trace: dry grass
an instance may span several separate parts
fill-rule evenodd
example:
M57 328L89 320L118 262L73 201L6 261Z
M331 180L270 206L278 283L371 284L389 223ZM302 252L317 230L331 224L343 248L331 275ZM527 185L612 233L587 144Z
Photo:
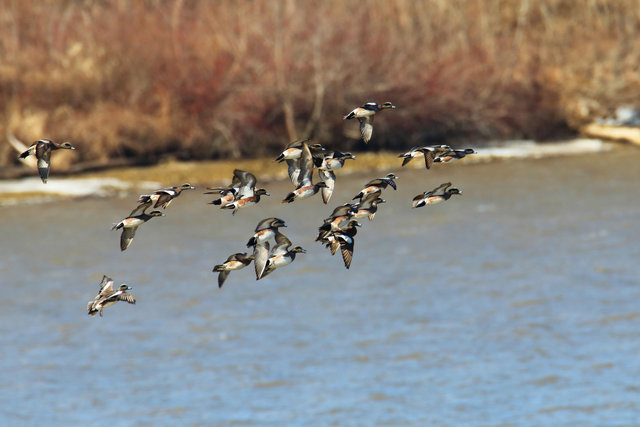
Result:
M250 1L246 0L192 1L126 0L112 1L0 0L0 113L0 132L13 132L27 142L43 137L72 141L81 148L75 153L77 161L103 161L123 157L161 159L166 155L185 160L270 156L288 141L311 135L320 142L343 150L363 147L357 140L356 124L342 120L342 115L367 100L392 101L400 108L377 120L372 149L398 149L425 142L496 138L548 138L575 128L592 115L639 98L640 80L636 65L640 62L640 2L636 0L393 0L362 0L357 4L336 0L310 1ZM0 165L15 164L15 152L6 144L0 144Z

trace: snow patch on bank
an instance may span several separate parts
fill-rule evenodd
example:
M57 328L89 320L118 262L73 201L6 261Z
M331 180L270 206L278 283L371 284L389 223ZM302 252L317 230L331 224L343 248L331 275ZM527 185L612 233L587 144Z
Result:
M519 141L511 141L507 144L498 146L489 146L477 149L478 153L474 155L481 159L504 158L539 158L563 155L571 155L601 152L611 150L615 144L606 143L599 139L576 139L571 141L561 142L539 143L527 140Z
M111 196L119 192L139 188L155 188L161 186L156 182L141 182L134 184L114 178L60 178L43 183L39 177L30 177L21 179L0 181L0 193L3 197L0 201L0 205L10 205L28 202L39 202L68 197L74 198L79 197L102 197Z

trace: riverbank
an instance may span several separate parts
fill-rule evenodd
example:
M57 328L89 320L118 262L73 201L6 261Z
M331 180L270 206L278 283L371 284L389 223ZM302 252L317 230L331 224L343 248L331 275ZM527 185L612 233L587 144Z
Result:
M34 177L0 181L0 206L4 206L25 203L39 203L62 198L102 197L135 191L147 191L166 186L188 183L200 187L229 183L235 168L251 171L262 182L282 180L287 178L287 170L284 165L274 162L272 158L259 159L186 162L168 160L153 166L116 168L92 173L84 173L71 177L57 178L52 170L51 179L44 186L34 170ZM507 159L537 158L588 153L596 153L624 147L620 144L605 142L598 139L577 139L568 141L545 143L537 143L533 141L516 141L500 145L496 144L477 149L478 153L454 163L458 165ZM401 163L396 152L356 153L356 161L348 161L337 175L344 175L365 171L401 170ZM405 168L417 169L425 167L422 161L412 161Z

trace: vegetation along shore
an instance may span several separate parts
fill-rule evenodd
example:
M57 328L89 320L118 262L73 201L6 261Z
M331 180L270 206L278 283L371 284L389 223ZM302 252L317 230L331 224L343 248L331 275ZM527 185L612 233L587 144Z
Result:
M290 141L312 137L314 142L345 151L401 151L415 145L445 143L454 146L476 141L519 139L545 140L578 135L584 126L622 104L637 101L640 89L636 67L640 50L633 48L640 23L636 0L567 1L545 0L535 2L456 0L451 2L362 0L357 8L339 0L258 2L247 1L145 2L66 2L25 0L1 2L0 50L3 58L0 74L0 135L13 134L27 145L41 138L70 142L79 149L55 170L59 172L108 166L154 164L167 157L188 161L271 157ZM359 141L358 127L341 118L359 104L392 101L398 108L376 123L375 135L368 146ZM9 143L0 144L0 166L4 172L20 167L16 151Z

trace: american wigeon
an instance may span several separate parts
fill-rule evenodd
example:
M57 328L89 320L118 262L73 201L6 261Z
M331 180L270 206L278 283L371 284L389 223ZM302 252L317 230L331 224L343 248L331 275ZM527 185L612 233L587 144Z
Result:
M359 107L357 107L344 117L345 120L349 120L353 118L358 118L360 125L360 131L362 139L365 143L369 142L372 136L373 128L373 121L375 113L385 109L395 109L396 107L390 102L386 102L380 105L375 102L369 102Z
M75 150L75 147L68 142L57 143L47 139L40 139L34 143L26 150L19 155L19 158L24 159L31 155L35 155L37 160L38 170L42 181L46 185L50 170L50 160L52 151L63 149Z
M253 255L247 255L247 253L237 253L230 255L224 263L219 265L215 265L212 271L219 273L218 278L218 285L220 289L229 275L231 271L235 271L244 268L250 264L254 259Z
M412 201L412 207L417 208L422 207L428 204L435 204L443 202L449 199L452 195L457 194L462 194L462 191L456 188L448 188L452 186L451 182L446 182L448 183L444 183L432 190L419 195L415 196Z
M126 291L133 289L125 284L121 284L116 291L113 288L114 281L110 278L104 275L100 285L99 291L94 300L88 303L88 314L94 316L99 313L101 318L103 315L103 309L120 301L125 301L131 304L135 304L136 301L133 295Z

